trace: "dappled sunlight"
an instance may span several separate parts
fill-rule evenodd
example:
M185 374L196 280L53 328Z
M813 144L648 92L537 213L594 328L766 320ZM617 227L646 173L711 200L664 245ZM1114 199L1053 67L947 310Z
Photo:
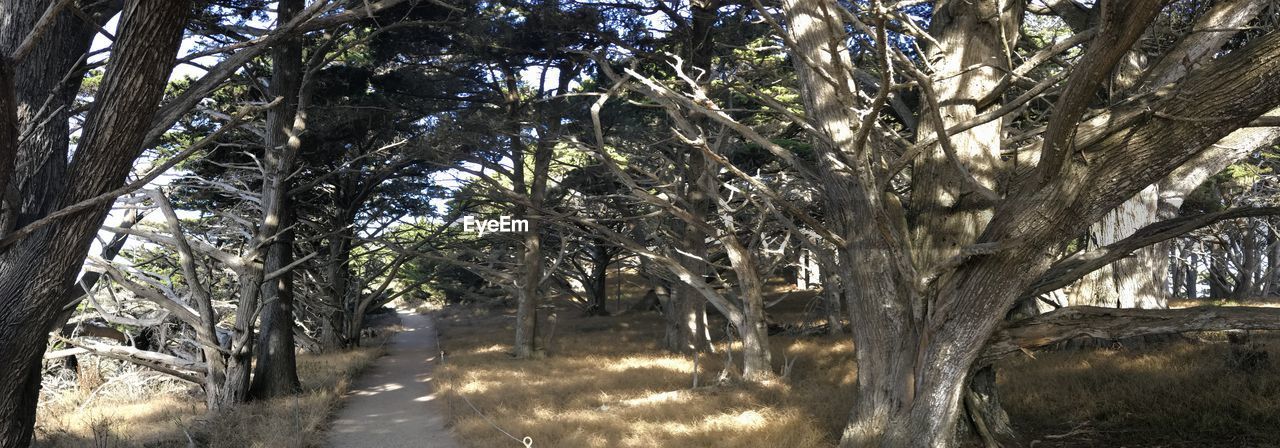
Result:
M398 383L389 383L381 385L373 386L364 390L354 392L353 395L372 395L399 390L404 388L404 386Z
M1273 363L1249 369L1239 367L1231 362L1234 351L1254 349L1215 341L1210 337L1208 342L1174 342L1120 349L1085 349L1073 351L1038 352L1035 359L1016 357L999 363L998 382L1003 400L1013 423L1027 433L1036 434L1066 433L1085 423L1091 428L1086 438L1096 445L1125 444L1139 434L1144 443L1176 443L1183 440L1222 440L1225 446L1266 446L1259 443L1276 441L1280 424L1280 367ZM1278 341L1275 335L1259 333L1253 337L1261 350L1275 351Z
M323 430L334 407L348 387L350 378L383 353L379 340L371 340L367 347L334 353L299 355L297 359L299 377L305 391L297 395L247 403L216 415L206 415L201 393L195 385L186 385L183 390L164 393L118 397L101 394L86 404L87 392L69 391L44 402L38 415L37 442L39 447L66 447L105 446L109 447L206 446L219 448L319 446ZM403 387L397 383L382 386L388 390Z
M684 391L668 391L666 392L661 392L642 397L623 400L618 403L621 406L631 407L655 404L659 403L680 402L688 401L690 395Z
M124 400L96 400L81 407L79 401L64 403L65 408L42 409L37 430L38 439L51 446L82 446L104 443L108 446L131 445L143 445L171 438L175 432L181 434L182 430L204 414L204 406L193 403L181 396L165 395Z
M494 344L487 347L484 347L468 351L468 353L475 354L505 353L511 351L511 347L508 345L498 344Z
M512 360L505 352L510 333L492 331L493 325L504 322L504 316L449 315L441 316L442 343L449 354L437 373L440 398L447 404L458 440L472 447L503 446L511 441L485 419L518 437L532 437L536 446L591 447L741 447L832 447L834 430L847 416L844 401L853 388L828 382L827 378L843 379L851 369L849 344L833 348L777 337L775 351L780 365L783 353L799 358L793 380L758 386L729 385L713 386L723 367L723 353L704 354L697 362L700 388L692 389L694 358L664 353L656 344L654 335L661 335L661 317L647 313L612 317L582 317L562 312L551 357L532 361ZM828 366L840 372L818 371L815 366ZM484 414L484 418L471 409L467 401Z
M737 414L723 414L707 417L704 421L708 426L732 429L740 429L757 428L763 425L767 422L766 418L758 412L753 410L748 410Z
M633 356L614 361L606 366L605 370L612 372L623 372L635 369L647 369L660 368L683 372L690 372L693 368L693 364L692 360L682 359L664 356Z

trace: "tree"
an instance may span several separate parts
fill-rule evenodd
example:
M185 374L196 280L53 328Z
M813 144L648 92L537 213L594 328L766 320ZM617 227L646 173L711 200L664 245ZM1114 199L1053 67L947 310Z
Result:
M915 243L906 239L912 232L890 217L904 215L903 207L880 192L885 155L867 144L873 122L860 120L847 105L866 107L843 80L853 64L844 51L831 51L826 42L843 41L842 6L817 0L784 1L782 10L805 100L807 117L828 141L817 146L824 162L819 165L829 208L849 211L836 219L843 242L837 249L848 266L866 266L847 271L846 282L851 284L852 326L857 347L860 393L841 443L846 446L950 446L954 435L966 378L986 341L1028 282L1024 279L1045 273L1054 261L1051 249L1231 132L1276 106L1275 101L1255 99L1280 86L1245 82L1279 69L1276 37L1266 36L1193 72L1175 89L1159 89L1147 103L1154 114L1144 114L1123 103L1106 111L1109 123L1082 120L1088 99L1163 5L1159 2L1099 2L1104 12L1098 35L1071 74L1051 116L1036 168L1014 170L1004 195L993 194L992 175L1001 171L996 157L1003 144L1000 134L969 126L954 137L951 130L969 122L990 123L981 107L1002 78L999 70L982 68L952 75L950 71L983 61L996 65L1008 60L1007 47L990 36L1016 37L1022 14L1019 2L947 3L934 12L932 35L944 51L955 52L956 64L935 65L936 74L916 77L925 99L924 113L931 117L940 151L924 151L947 182L935 193L913 191L913 200L945 201L933 221L916 218ZM914 66L880 35L881 64L897 63L911 74ZM937 109L939 104L968 108L967 113ZM1222 117L1213 121L1193 121L1182 117Z
M1098 29L1045 45L1026 55L1018 54L1025 4L1011 1L951 2L930 6L847 5L823 0L786 0L777 9L759 8L765 21L776 24L797 73L803 115L772 107L805 130L816 151L816 180L832 233L822 237L834 246L849 301L860 392L841 440L843 446L948 446L953 444L968 382L986 342L1016 303L1045 284L1074 280L1136 250L1226 217L1271 210L1243 210L1157 222L1103 248L1064 256L1057 250L1127 199L1173 172L1277 105L1268 95L1280 86L1248 81L1275 73L1280 47L1274 34L1254 35L1246 44L1207 43L1204 33L1179 37L1198 46L1231 48L1224 57L1209 49L1192 58L1199 66L1170 86L1166 80L1119 100L1104 94L1104 85L1167 2L1097 2ZM791 151L755 132L706 96L687 96L653 87L679 106L697 110L785 160L795 160ZM883 117L893 92L905 84L919 88L919 134L903 136L908 120ZM1057 54L1087 42L1075 63L1040 72L1041 80L1018 80ZM1043 125L1043 140L1004 137L1008 131ZM877 89L865 93L855 75L865 68L880 79ZM1044 94L1055 107L1028 114L1022 106ZM911 183L905 192L888 188L905 180ZM1189 53L1173 51L1157 56L1182 58ZM1171 331L1148 326L1130 333ZM1205 326L1230 325L1228 318ZM1066 331L1049 339L1069 338ZM917 21L928 20L927 33ZM1015 67L1014 56L1027 61Z
M9 56L14 83L4 91L13 93L3 128L27 130L4 145L13 150L0 159L6 189L4 235L0 240L0 306L12 311L5 314L0 355L20 367L6 372L0 391L0 446L25 446L30 439L39 387L39 361L46 339L43 331L53 326L76 296L67 291L86 256L90 243L116 197L141 187L164 171L151 172L126 185L125 178L139 153L160 143L163 135L206 96L243 66L289 34L334 26L384 9L400 1L386 0L343 11L330 1L313 2L296 20L262 35L205 50L186 57L223 56L202 75L181 87L161 103L191 6L188 2L133 0L122 2L121 19L101 81L92 86L93 102L87 106L74 150L70 147L72 121L79 109L73 102L81 92L87 71L97 65L83 62L99 26L115 15L110 2L83 4L67 1L5 2L0 10L4 26L3 48ZM194 150L182 152L178 160L194 154Z
M53 210L68 207L114 189L122 183L134 159L141 153L176 54L189 6L188 2L135 0L126 2L113 54L64 177L67 181L62 191L19 191L18 200L51 204ZM40 382L39 360L45 346L45 332L59 313L67 283L76 275L94 234L106 216L110 203L103 202L27 236L0 254L0 307L6 310L0 332L0 358L12 361L15 367L0 373L0 447L27 446L31 437ZM14 108L25 111L38 110L51 88L34 82L38 79L61 79L83 51L54 56L61 44L86 49L94 33L69 12L58 13L56 7L47 21L61 22L62 32L49 32L36 26L51 2L6 2L3 6L6 33L30 34L40 52L28 54L6 72L19 73L26 82L11 84L20 99L4 112L5 127L18 130L37 123L30 114L21 121ZM61 137L24 152L31 162L66 160L65 126ZM13 57L24 40L9 38L3 45L5 53ZM14 167L16 152L9 152L1 164ZM8 148L20 147L17 139L3 143ZM45 71L60 66L65 70L56 74ZM6 200L11 210L18 205ZM48 54L49 59L32 59Z
M294 246L293 213L286 193L292 184L288 179L291 164L277 163L277 172L271 174L278 178L281 204L277 218L279 233L270 244L263 268L265 272L272 273L287 269L274 280L262 284L261 294L264 304L261 315L257 354L250 394L262 398L297 393L301 388L296 369L294 333L293 292L294 275L292 269ZM279 45L272 50L272 79L269 87L271 92L281 103L268 112L265 145L269 162L287 152L295 158L300 149L301 138L298 134L305 128L305 112L299 117L299 109L304 109L309 99L303 82L302 39L292 38ZM277 3L276 15L278 24L288 23L305 7L303 0L283 0Z

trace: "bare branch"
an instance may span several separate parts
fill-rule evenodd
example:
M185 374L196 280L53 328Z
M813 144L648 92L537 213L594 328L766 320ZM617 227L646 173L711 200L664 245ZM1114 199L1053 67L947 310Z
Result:
M1101 248L1078 253L1056 263L1032 285L1024 296L1031 297L1049 292L1065 286L1106 265L1128 256L1135 251L1213 224L1223 220L1244 217L1280 215L1280 207L1262 207L1260 208L1239 208L1218 212L1172 219L1155 223L1138 230L1131 236Z

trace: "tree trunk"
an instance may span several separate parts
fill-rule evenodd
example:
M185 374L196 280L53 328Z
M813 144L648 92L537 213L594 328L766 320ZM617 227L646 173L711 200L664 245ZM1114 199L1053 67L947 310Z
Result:
M1071 106L1055 108L1036 170L1012 172L1004 199L985 184L998 167L1001 129L956 135L957 147L949 147L944 133L937 132L945 157L924 151L911 177L935 176L936 185L913 189L911 199L923 206L910 215L915 232L910 232L897 196L884 193L881 165L893 152L878 146L876 132L862 127L861 103L847 74L853 71L845 19L833 1L783 0L782 12L807 120L821 136L813 144L824 201L836 243L849 298L858 369L857 398L841 446L951 447L969 375L1003 318L1034 280L1047 273L1059 255L1055 249L1155 182L1277 105L1280 85L1255 80L1280 74L1280 37L1267 35L1201 66L1176 89L1155 93L1151 104L1113 104L1100 119L1079 123L1099 85L1164 4L1153 1L1113 3L1114 9L1104 8L1102 36L1124 37L1123 43L1097 38L1084 53L1087 61L1072 72L1067 91L1059 100ZM924 95L935 131L949 128L947 122L991 107L982 89L1004 76L998 67L1011 56L994 48L1014 46L1024 1L941 2L931 22L948 55L931 60L939 96ZM786 150L744 131L747 136L776 154ZM996 151L962 153L964 145ZM920 75L916 80L926 94L931 84ZM991 209L986 224L974 217ZM1216 117L1203 120L1152 117Z
M351 271L349 263L354 235L354 230L344 218L355 214L342 213L334 225L337 234L329 240L328 246L327 275L330 285L323 289L327 296L326 300L331 309L325 315L322 323L321 342L323 350L327 352L339 350L350 346L350 342L346 340L347 329L346 324L350 313L355 312L349 299Z
M1155 309L1167 308L1167 295L1164 278L1167 272L1168 261L1167 246L1160 244L1138 250L1131 256L1106 266L1080 280L1068 295L1068 306L1088 306ZM1153 184L1106 215L1103 220L1089 227L1088 249L1102 247L1116 242L1131 235L1136 231L1159 220L1157 209L1159 198L1158 187Z
M65 186L60 192L41 191L37 197L17 197L23 203L43 202L49 210L72 205L121 186L138 154L172 68L190 3L182 1L139 1L127 2L106 73L87 116L75 155L65 176L47 180ZM62 308L66 290L88 252L89 245L108 212L110 204L98 205L29 235L0 254L0 308L7 311L0 315L0 357L16 367L0 371L0 447L16 448L30 445L40 384L40 360L46 345L46 333ZM51 89L22 84L30 64L40 64L80 57L78 52L56 57L64 44L82 48L84 29L74 23L80 20L64 12L59 22L68 28L44 34L38 49L16 67L19 108L41 104ZM25 35L50 2L5 2L0 10L5 36ZM33 160L65 158L68 147L47 147L53 151ZM6 36L4 52L11 54L15 39ZM63 71L52 79L59 80L67 73Z
M1267 242L1267 256L1266 267L1263 274L1263 283L1260 288L1259 292L1261 297L1273 297L1275 292L1277 276L1280 276L1280 239L1275 238L1269 231L1266 236Z
M1003 118L951 136L954 154L948 154L940 142L918 159L913 177L913 207L918 216L913 239L918 265L929 269L959 255L961 248L975 240L992 218L993 210L967 182L975 182L993 191L999 189L998 180L1006 169L1000 158ZM954 3L939 8L929 29L941 45L927 49L939 73L934 75L936 92L941 100L937 117L929 115L921 120L920 135L931 136L999 106L999 101L990 101L991 92L1000 88L1003 71L1011 69L1008 51L1017 40L1022 14L1021 3L1001 0L988 0L962 6ZM978 435L990 443L1017 440L996 395L993 371L984 371L970 384L963 379L966 369L948 373L952 379L970 387L957 388L969 399L967 416ZM953 400L933 404L946 420L955 423L960 407ZM953 424L933 433L948 440L934 440L938 444L949 443L955 432ZM963 163L972 179L967 181L955 163ZM890 433L889 442L896 437L912 437L909 432ZM978 63L991 68L967 71ZM949 157L955 157L964 162L953 162ZM999 20L986 19L994 14Z
M540 289L544 271L541 234L543 218L539 216L545 201L550 165L555 155L555 146L560 127L560 117L555 117L552 125L540 135L535 147L532 181L527 192L531 215L524 218L528 220L528 229L524 236L524 250L522 256L522 267L515 336L515 357L520 358L528 358L539 357L545 354L538 345L538 327L537 310L541 300ZM562 69L560 86L563 88L568 82L566 78L571 75Z
M1198 268L1198 254L1191 252L1186 268L1184 283L1185 294L1188 300L1195 300L1198 296L1198 277L1199 273Z
M844 285L840 283L840 280L834 265L822 270L822 292L824 299L828 324L828 331L831 336L843 334L844 330L843 321Z
M250 395L256 398L267 398L294 393L301 390L296 369L293 306L293 273L286 273L262 285L261 296L263 301L257 357ZM302 41L296 37L280 43L272 50L273 72L270 88L273 95L281 100L281 104L268 112L265 145L266 151L298 151L294 130L302 87ZM270 245L262 268L267 274L287 267L293 260L293 216L289 197L282 196L277 227L283 230ZM282 0L277 3L277 24L288 23L305 5L304 0ZM292 183L282 177L287 173L279 173L281 189L287 191Z
M1012 447L1018 447L1026 445L1011 425L1008 415L1001 404L997 387L996 372L993 366L985 366L979 368L970 378L969 387L965 396L965 413L969 418L969 422L979 438L984 441L987 448Z
M591 302L587 310L587 315L608 315L607 304L608 297L607 288L608 268L612 260L607 247L600 241L593 241L590 251L591 269L588 278L587 291Z
M1208 298L1215 299L1225 299L1230 298L1231 292L1231 274L1227 266L1227 258L1230 253L1229 249L1220 245L1215 245L1210 253L1209 279L1208 280L1209 285Z
M87 52L96 33L95 25L102 25L119 11L120 6L113 1L83 9L95 23L89 23L64 9L26 57L4 70L9 73L14 103L6 104L6 119L17 119L15 129L31 128L27 136L20 141L5 141L17 152L4 155L2 172L8 170L0 190L4 213L0 217L0 233L6 233L42 217L52 210L53 204L48 200L61 192L67 172L67 151L70 140L68 122L87 67L80 62L80 57ZM0 5L2 46L6 55L12 54L54 0L22 1L6 0Z
M1241 236L1241 249L1243 260L1236 274L1236 282L1230 293L1230 298L1238 301L1245 300L1253 296L1254 292L1255 278L1259 270L1260 256L1258 248L1255 228L1250 222Z
M292 272L288 272L275 279L265 282L261 293L264 303L260 324L257 356L250 393L252 398L268 398L296 393L301 390L296 365L294 330L294 295L293 288L294 276ZM292 228L284 231L270 248L263 267L268 272L274 272L292 263L294 234ZM287 204L281 215L282 226L292 225L292 214Z
M726 247L732 267L737 275L739 296L742 302L742 320L734 323L740 336L743 349L743 380L749 382L759 382L775 377L772 367L767 323L764 314L763 285L753 257L736 239L734 226L728 225L729 237L736 240L726 241Z
M674 297L679 299L675 302L675 313L671 316L675 339L668 341L668 347L673 353L691 354L696 351L706 351L711 344L706 335L706 301L693 286L684 283L676 285ZM708 185L707 161L697 149L689 148L682 178L686 200L689 205L689 212L693 219L705 222L714 203L708 191L715 191L716 185ZM677 220L675 224L676 233L683 236L678 243L683 253L677 257L686 269L706 279L708 274L706 233L696 226Z

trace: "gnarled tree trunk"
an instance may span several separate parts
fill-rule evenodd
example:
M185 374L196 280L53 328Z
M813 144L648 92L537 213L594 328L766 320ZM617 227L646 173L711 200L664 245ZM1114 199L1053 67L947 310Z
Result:
M141 148L172 68L190 4L184 1L135 0L127 1L102 85L89 112L75 153L64 176L57 178L64 187L61 191L31 191L31 196L14 198L21 202L43 202L51 209L69 206L112 190L122 184ZM0 308L7 311L0 316L0 357L16 368L0 371L0 447L27 447L32 436L40 379L40 359L45 349L47 332L61 310L67 288L87 254L92 239L108 213L110 204L104 202L33 233L0 254ZM28 64L58 63L66 57L78 58L81 53L56 56L60 52L88 45L82 39L91 27L64 10L58 21L63 32L46 33L37 44L38 50L16 65L17 80L50 76L59 81L66 73L51 74L28 70ZM13 2L3 3L4 34L24 35L41 15L50 2ZM18 83L19 109L37 110L47 95L54 91L53 86ZM43 153L33 152L28 160L34 164L65 160L68 146L48 145ZM4 51L11 54L13 42L23 39L6 38ZM0 163L11 164L15 161L1 159ZM18 115L7 110L6 117Z

